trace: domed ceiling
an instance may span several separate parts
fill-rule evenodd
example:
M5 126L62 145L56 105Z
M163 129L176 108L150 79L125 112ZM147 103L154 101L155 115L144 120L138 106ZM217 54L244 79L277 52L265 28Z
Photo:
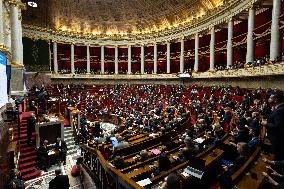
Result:
M34 8L27 5L27 10L23 12L23 23L58 30L78 33L99 35L104 34L109 35L118 34L122 35L151 33L170 29L176 27L180 24L190 23L192 19L203 16L223 3L223 0L33 0L37 3L38 7Z

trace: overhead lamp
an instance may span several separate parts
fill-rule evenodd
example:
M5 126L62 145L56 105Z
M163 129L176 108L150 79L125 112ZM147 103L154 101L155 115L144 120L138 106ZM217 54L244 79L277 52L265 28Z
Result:
M28 6L35 8L39 7L38 6L36 2L32 1L29 1L27 2Z

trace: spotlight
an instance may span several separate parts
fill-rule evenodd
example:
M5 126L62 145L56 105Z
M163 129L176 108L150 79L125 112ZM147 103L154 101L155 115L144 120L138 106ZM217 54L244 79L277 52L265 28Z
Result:
M38 7L37 3L32 1L29 1L27 2L28 6L35 8Z

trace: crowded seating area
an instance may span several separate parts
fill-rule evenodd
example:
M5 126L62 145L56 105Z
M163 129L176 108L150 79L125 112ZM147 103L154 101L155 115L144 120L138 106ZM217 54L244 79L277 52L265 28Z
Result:
M250 188L262 188L269 187L269 182L265 181L267 169L265 164L271 160L274 151L269 150L271 144L265 139L267 128L265 124L274 104L278 98L283 100L283 93L275 89L257 89L253 90L236 87L215 86L209 87L202 86L168 85L154 85L150 84L140 85L119 84L115 85L61 85L35 86L30 90L29 100L37 103L40 110L48 109L45 101L49 98L56 98L60 103L61 114L65 114L68 107L80 110L80 123L76 120L74 132L81 147L85 168L90 170L93 177L97 177L96 174L106 174L98 178L98 185L112 187L117 181L121 185L128 185L135 188L153 188L162 187L164 180L168 175L175 174L182 184L182 188L200 187L205 188L227 188L242 185L247 176L247 171L251 169L262 169L257 171L257 183ZM189 166L196 161L203 162L203 168L200 168L201 176L188 171ZM256 166L253 161L260 161ZM117 176L122 177L119 182ZM39 98L44 94L45 98Z
M284 136L284 0L142 0L95 0L0 0L0 185L0 189L162 189L284 189Z

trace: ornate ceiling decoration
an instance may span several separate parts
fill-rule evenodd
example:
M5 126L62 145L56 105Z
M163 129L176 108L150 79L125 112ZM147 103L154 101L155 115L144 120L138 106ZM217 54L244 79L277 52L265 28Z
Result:
M213 9L223 4L223 0L34 0L38 4L37 8L28 7L27 11L23 11L23 23L26 24L74 33L111 36L116 35L124 36L131 35L138 35L155 33L163 31L168 31L175 28L189 24L195 19L210 13Z

